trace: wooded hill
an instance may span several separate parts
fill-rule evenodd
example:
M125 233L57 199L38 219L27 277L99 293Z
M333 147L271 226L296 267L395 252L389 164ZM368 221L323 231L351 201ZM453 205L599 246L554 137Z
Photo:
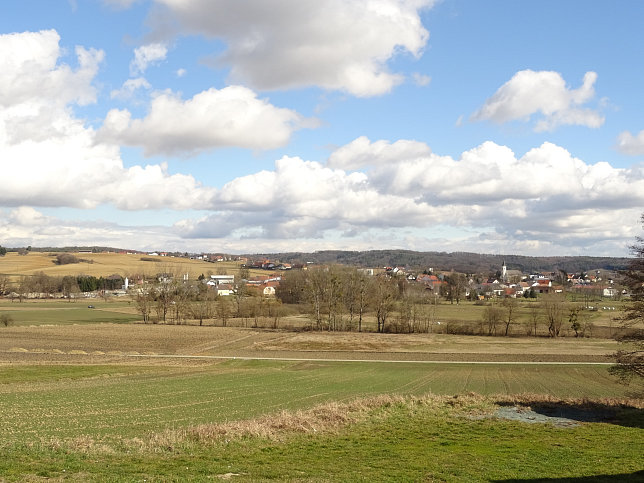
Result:
M250 258L263 257L287 263L343 264L364 267L402 266L421 271L430 268L437 270L453 270L464 273L495 273L506 262L508 270L519 270L525 273L565 270L570 273L588 272L594 270L607 270L611 271L625 269L629 262L629 258L623 257L560 256L544 257L534 257L518 255L497 255L462 252L421 252L406 250L337 251L329 250L311 253L297 252L250 255L246 255Z

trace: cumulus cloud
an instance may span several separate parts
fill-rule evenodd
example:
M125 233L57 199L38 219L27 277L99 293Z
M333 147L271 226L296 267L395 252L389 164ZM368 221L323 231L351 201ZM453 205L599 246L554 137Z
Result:
M417 58L421 55L430 35L420 21L419 11L434 4L434 0L303 0L295 2L267 2L260 0L240 2L233 0L155 0L166 8L167 16L157 15L151 20L157 23L158 36L170 25L177 27L183 32L196 33L223 40L228 48L217 58L218 64L230 67L230 76L233 83L243 83L260 90L313 86L342 91L364 97L384 94L403 81L403 75L389 71L387 62L403 52Z
M124 167L117 147L95 142L93 131L83 126L80 122L61 112L55 117L60 132L43 139L28 139L10 144L0 142L0 157L3 167L3 175L0 179L0 205L13 206L28 204L39 206L67 206L83 208L92 208L106 202L123 209L143 209L167 207L181 209L210 206L211 189L202 187L192 176L178 174L170 175L163 165ZM0 123L4 116L0 115Z
M623 132L619 134L616 147L621 153L629 155L644 155L644 129L635 135L627 131Z
M54 29L45 31L4 34L0 36L0 107L9 108L31 101L35 96L42 102L59 105L70 103L86 105L96 101L96 89L91 83L104 57L104 52L100 50L76 47L75 51L79 67L75 69L68 65L56 63L62 53L59 44L60 37Z
M140 89L144 89L148 90L152 87L146 79L142 77L137 78L129 79L125 81L122 87L117 90L113 90L110 94L111 98L125 100L129 99L134 96L135 92Z
M550 131L561 125L579 125L594 128L600 127L604 122L604 117L596 110L580 107L594 98L595 94L594 87L597 77L596 72L587 72L584 77L582 86L576 89L569 88L560 74L556 72L524 70L518 72L507 82L477 111L470 118L474 121L490 120L497 123L503 123L516 120L529 121L536 115L535 131Z
M442 214L437 210L404 197L380 193L369 185L366 174L332 169L319 163L291 157L284 157L276 161L274 171L263 171L236 179L223 186L214 199L214 204L221 212L192 224L184 224L184 232L188 236L204 236L214 233L223 237L222 228L229 227L232 231L251 226L257 227L256 236L272 238L301 237L320 237L328 230L357 227L390 226L403 226L407 223L440 218ZM231 222L227 212L241 213L240 227Z
M167 47L163 44L157 43L140 46L134 50L134 58L130 64L130 74L133 76L143 74L148 67L158 63L166 58L167 52Z
M328 160L328 165L331 167L353 170L362 168L368 166L385 165L405 160L415 159L428 156L432 151L425 143L407 140L399 140L392 144L388 141L382 140L372 143L366 136L361 136L350 143L338 149L332 153Z
M168 92L159 93L152 101L147 116L142 119L133 119L130 111L114 109L109 112L99 133L101 139L133 146L143 146L146 155L194 153L219 147L234 146L256 149L271 149L286 145L295 129L308 124L296 111L274 106L264 99L258 99L254 92L242 86L230 86L219 90L213 88L197 94L192 98L184 101L174 93Z
M214 189L202 187L192 176L177 174L170 175L164 165L124 167L117 145L97 142L95 132L74 116L70 106L92 102L95 98L95 89L92 83L103 52L76 47L79 66L75 69L59 61L61 53L58 34L53 31L0 35L0 113L0 162L2 169L0 180L0 206L63 206L89 208L108 203L123 209L176 208L210 207Z
M224 185L213 199L216 212L196 220L185 220L177 225L184 236L193 239L209 238L246 240L325 239L333 235L339 243L353 238L360 247L375 233L386 234L388 247L395 238L406 247L414 246L419 249L490 249L498 251L500 242L520 252L541 253L569 253L582 247L624 253L627 243L634 236L641 207L644 203L644 175L638 168L617 169L606 163L587 164L559 146L547 142L518 157L507 147L488 142L465 152L457 159L432 153L429 147L417 141L370 141L362 136L332 153L326 165L293 157L284 157L276 161L274 168L238 178ZM430 235L445 227L463 230L470 235L436 246L437 238ZM378 247L376 236L371 247ZM400 241L403 235L411 238Z
M569 253L582 247L623 253L628 242L635 234L639 212L644 204L644 173L639 168L617 169L604 162L589 165L558 145L545 143L518 157L507 147L487 142L465 152L457 159L432 153L428 146L416 141L370 141L362 136L332 153L326 165L293 157L284 157L275 162L275 168L235 179L222 187L213 199L214 213L197 220L185 220L177 225L184 237L198 239L270 239L275 240L337 237L338 241L355 238L360 245L377 231L394 238L397 229L399 244L403 235L415 239L414 246L421 249L446 249L430 245L437 240L430 235L443 226L464 230L471 235L448 242L455 249L491 248L498 251L500 239L504 246L533 253Z
M640 169L616 169L604 161L591 165L573 156L564 148L547 142L518 157L508 148L489 141L463 153L459 159L433 154L429 147L418 142L406 141L407 145L382 141L370 142L367 138L361 137L332 153L328 161L330 165L354 168L365 165L365 160L370 160L372 166L367 173L369 184L383 193L407 196L414 199L421 199L436 204L475 204L482 205L514 200L516 206L525 203L542 206L553 200L565 199L565 206L590 206L594 204L612 208L615 203L624 207L634 207L644 202L644 180ZM413 149L393 149L399 146L412 146Z

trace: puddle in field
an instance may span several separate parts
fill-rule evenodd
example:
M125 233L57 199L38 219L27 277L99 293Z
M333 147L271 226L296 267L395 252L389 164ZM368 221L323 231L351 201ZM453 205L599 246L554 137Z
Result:
M615 417L615 412L607 410L603 411L587 410L577 408L565 407L541 407L533 408L514 406L504 406L496 410L491 416L502 419L530 423L548 423L561 428L570 428L578 426L583 422L605 422L609 421Z

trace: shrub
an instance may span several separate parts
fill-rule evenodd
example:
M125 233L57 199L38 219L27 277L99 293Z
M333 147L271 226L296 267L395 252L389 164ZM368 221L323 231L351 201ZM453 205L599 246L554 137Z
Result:
M60 265L73 264L78 263L82 260L80 260L74 255L69 253L63 253L56 255L54 262L55 264Z

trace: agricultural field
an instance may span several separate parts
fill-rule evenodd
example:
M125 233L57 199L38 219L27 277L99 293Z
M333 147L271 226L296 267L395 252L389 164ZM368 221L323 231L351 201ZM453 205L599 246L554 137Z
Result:
M6 314L12 317L12 326L63 325L107 323L125 323L138 321L140 317L131 301L122 299L111 299L107 301L100 299L80 299L73 301L66 301L32 300L20 302L0 299L0 314Z
M508 478L632 474L643 469L641 461L643 417L639 399L628 398L630 389L616 383L601 365L498 365L366 362L229 360L107 359L101 364L94 358L78 357L75 363L0 365L1 444L0 474L9 481L31 479L175 481L229 477L243 482L261 479L366 481L436 479L443 481L485 481ZM534 424L534 412L544 413L563 417Z
M190 278L194 280L200 275L214 274L221 272L233 274L239 270L240 262L221 262L213 263L185 258L179 258L143 255L139 254L104 253L71 253L84 262L61 265L53 264L56 253L32 252L27 255L20 255L14 252L9 252L4 257L0 257L0 274L8 275L15 281L21 276L29 276L43 271L46 275L59 277L70 275L89 275L98 277L116 274L126 277L135 274L151 276L161 272L181 274L188 273ZM255 270L250 273L255 274Z
M193 321L181 325L143 324L133 301L119 297L105 299L0 301L0 314L11 314L12 324L0 327L0 481L37 481L44 479L79 481L201 481L227 479L235 481L280 480L295 481L513 481L529 478L585 478L589 481L618 481L643 479L644 421L643 385L636 381L626 387L609 374L610 357L618 343L608 338L485 337L435 333L424 335L301 331L311 320L297 313L282 318L279 329L268 329L269 321L231 319L225 328L212 319L202 326ZM439 304L439 321L458 317L457 305ZM481 306L461 305L467 318L474 324Z

